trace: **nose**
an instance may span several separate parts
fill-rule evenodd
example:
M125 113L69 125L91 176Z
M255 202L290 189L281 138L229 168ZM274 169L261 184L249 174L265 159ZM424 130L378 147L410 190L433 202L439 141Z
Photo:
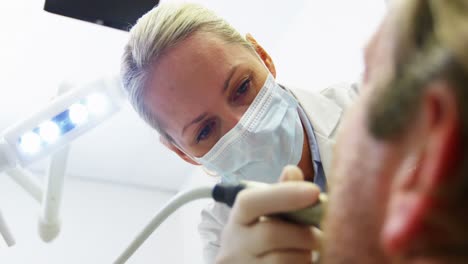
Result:
M235 107L228 105L227 105L223 107L222 113L220 113L220 117L222 122L222 127L223 135L229 131L238 124L242 117L245 112L246 109L240 109L239 107Z

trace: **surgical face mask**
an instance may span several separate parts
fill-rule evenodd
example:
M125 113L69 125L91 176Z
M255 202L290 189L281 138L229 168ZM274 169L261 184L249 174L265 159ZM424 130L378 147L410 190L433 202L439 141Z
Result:
M226 182L236 182L240 180L252 180L271 183L277 181L284 166L291 164L298 165L302 154L304 134L298 111L298 104L296 100L290 93L279 86L275 81L272 75L269 75L264 85L239 122L213 146L211 150L201 157L193 159L204 166L209 170L213 171L222 176L222 180Z

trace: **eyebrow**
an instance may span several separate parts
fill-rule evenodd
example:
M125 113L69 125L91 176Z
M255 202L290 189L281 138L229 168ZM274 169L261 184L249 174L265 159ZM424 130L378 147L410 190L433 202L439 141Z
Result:
M194 124L201 122L208 114L206 112L204 113L203 113L191 121L191 122L184 126L183 130L182 131L182 135L184 134L187 128Z
M208 114L206 112L201 114L194 119L183 127L182 134L183 136L185 132L185 131L191 126L202 121ZM231 80L234 74L238 68L238 65L232 67L228 74L228 76L224 83L222 91L223 91L223 93L227 90L230 85Z

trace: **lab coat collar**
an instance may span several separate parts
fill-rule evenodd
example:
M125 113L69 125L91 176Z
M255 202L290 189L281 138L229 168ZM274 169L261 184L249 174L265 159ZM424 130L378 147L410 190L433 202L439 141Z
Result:
M332 164L333 150L335 142L334 136L337 134L333 133L337 128L341 119L343 109L332 100L319 93L309 92L298 89L284 88L288 90L295 96L299 103L306 113L312 125L319 149L320 157L325 174L327 178L330 173Z
M298 89L291 88L287 88L296 98L301 106L305 111L311 122L315 133L329 138L337 127L341 118L342 112L342 108L330 99L319 93L308 92Z

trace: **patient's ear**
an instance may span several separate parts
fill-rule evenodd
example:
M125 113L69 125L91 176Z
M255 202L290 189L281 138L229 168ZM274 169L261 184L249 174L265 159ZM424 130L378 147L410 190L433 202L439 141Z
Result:
M249 32L247 35L246 33L246 39L252 46L264 63L269 70L272 75L276 78L276 69L272 59L268 53L266 51L256 40Z
M381 242L386 253L390 256L396 256L404 254L405 250L410 250L415 241L429 235L431 231L426 220L435 207L442 202L440 196L435 195L440 186L448 185L453 178L456 168L460 161L458 154L460 150L460 119L456 97L450 86L446 82L438 81L431 84L422 96L419 112L410 128L413 131L407 131L408 135L415 135L406 144L408 145L404 155L413 159L413 169L403 168L392 178L389 194L389 201L381 235Z
M193 160L188 155L183 152L172 142L165 137L161 135L160 135L159 139L162 144L163 144L172 151L176 153L177 155L187 162L194 165L200 165L200 164Z

